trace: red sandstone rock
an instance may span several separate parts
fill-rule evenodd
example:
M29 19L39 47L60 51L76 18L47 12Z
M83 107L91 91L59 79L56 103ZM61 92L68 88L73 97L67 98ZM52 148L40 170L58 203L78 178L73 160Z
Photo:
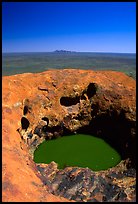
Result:
M63 107L60 102L61 97L76 97L76 99L85 90L86 90L90 83L96 83L103 91L96 96L93 96L95 105L98 101L101 112L105 112L111 104L118 110L125 110L125 116L128 121L135 122L136 106L136 84L135 80L120 72L108 71L94 71L72 70L53 70L35 74L29 73L10 76L6 76L2 78L2 200L3 202L8 201L8 202L15 201L22 201L26 202L33 201L41 202L54 201L60 202L65 201L70 201L62 197L56 196L49 193L47 187L42 182L38 171L34 162L29 154L28 146L23 141L16 129L21 128L21 119L23 115L23 111L24 105L28 103L27 98L32 106L31 108L26 116L30 123L31 130L33 130L42 117L48 116L50 121L51 125L58 125L58 122L63 120L64 117L70 112L77 115L78 111L77 103L70 111L67 106ZM77 122L73 125L66 121L67 127L74 130L88 122L90 118L89 113L87 119L80 124ZM86 107L87 111L91 111L89 103ZM86 102L87 100L88 94L84 97ZM133 143L131 147L132 149Z

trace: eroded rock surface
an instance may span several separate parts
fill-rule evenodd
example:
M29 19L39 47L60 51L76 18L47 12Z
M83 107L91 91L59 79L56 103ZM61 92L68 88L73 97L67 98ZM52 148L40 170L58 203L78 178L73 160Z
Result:
M136 115L136 84L135 80L120 72L108 71L64 70L55 70L34 74L30 73L17 75L8 77L3 77L2 82L2 109L3 113L2 118L2 160L3 170L2 174L3 190L3 201L63 201L72 199L78 201L135 201L135 182L136 139L135 135ZM68 167L63 170L59 170L54 163L45 166L42 172L42 164L35 164L33 161L33 153L35 149L42 141L67 134L76 132L83 132L93 134L103 138L113 145L120 153L125 163L129 157L132 165L123 165L122 176L119 180L111 175L111 171L115 174L120 171L121 166L106 171L97 173L89 169ZM76 172L75 181L70 179L71 172ZM106 195L108 191L112 191L111 197ZM71 187L70 189L66 186L66 181ZM94 179L95 184L92 183L91 178ZM87 185L83 181L86 180Z
M38 164L37 167L41 173L43 182L48 186L50 192L56 195L60 195L69 199L72 199L81 202L120 202L135 201L136 186L135 179L136 175L136 171L134 168L128 169L127 166L127 161L122 161L119 165L106 171L93 172L90 168L67 167L62 170L58 170L56 163L52 162L49 164Z

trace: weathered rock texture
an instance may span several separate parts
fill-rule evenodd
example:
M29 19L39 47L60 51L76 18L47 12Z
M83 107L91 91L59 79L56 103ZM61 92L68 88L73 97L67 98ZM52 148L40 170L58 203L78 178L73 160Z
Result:
M135 80L120 72L108 71L95 71L73 70L55 70L34 74L28 73L7 77L3 77L2 82L2 197L3 201L67 201L71 200L80 201L135 201L135 187L136 183L135 174L136 146L135 128L136 118L136 85ZM105 171L95 172L87 168L68 167L63 170L58 169L56 163L46 164L35 164L33 160L33 153L36 148L43 140L61 136L67 134L77 132L94 134L105 139L119 151L123 160L117 167ZM127 158L132 162L129 166ZM111 196L108 195L109 190Z

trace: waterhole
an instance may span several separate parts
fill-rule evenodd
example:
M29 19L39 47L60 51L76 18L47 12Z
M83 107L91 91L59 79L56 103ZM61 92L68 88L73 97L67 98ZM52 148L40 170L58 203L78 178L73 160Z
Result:
M37 163L44 163L48 164L53 161L57 163L59 169L63 169L68 166L74 166L86 168L87 167L95 171L105 170L112 167L117 165L121 160L121 157L118 152L102 139L93 136L91 135L78 134L74 135L64 136L57 139L48 140L39 145L37 149L35 150L34 155L34 161Z

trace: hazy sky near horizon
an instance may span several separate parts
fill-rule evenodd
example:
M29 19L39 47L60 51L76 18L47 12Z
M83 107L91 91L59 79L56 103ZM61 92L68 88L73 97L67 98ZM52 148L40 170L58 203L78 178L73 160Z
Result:
M2 2L2 52L47 52L62 49L83 52L108 52L131 53L136 53L136 2Z

